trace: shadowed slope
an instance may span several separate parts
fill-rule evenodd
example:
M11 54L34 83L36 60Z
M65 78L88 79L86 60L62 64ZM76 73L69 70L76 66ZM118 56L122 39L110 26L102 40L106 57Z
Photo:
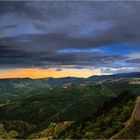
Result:
M132 116L128 122L127 123L124 129L112 137L110 138L113 139L139 139L140 137L140 96L138 96L136 102L136 103Z

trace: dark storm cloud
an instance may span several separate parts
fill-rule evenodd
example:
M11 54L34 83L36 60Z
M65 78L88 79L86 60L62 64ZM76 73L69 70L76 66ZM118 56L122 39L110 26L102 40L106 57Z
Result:
M0 40L1 44L6 45L10 45L11 43L15 46L26 46L30 47L30 46L35 48L35 46L38 47L43 47L39 49L54 49L58 50L66 48L70 49L71 48L78 49L93 48L94 46L94 40L93 38L75 37L66 35L68 34L52 33L47 33L49 34L29 35L16 37L6 38Z
M21 1L22 2L16 1L1 1L0 4L0 15L10 12L19 11L23 10L25 8L23 8L25 3L27 2Z
M133 44L129 48L134 54L136 51L133 46L134 44L138 46L139 49L140 41L140 20L139 16L140 12L140 2L122 2L118 1L114 2L93 1L83 2L71 2L31 1L30 2L24 1L22 2L18 1L8 2L0 1L0 27L1 31L0 36L0 67L36 67L65 66L69 66L73 65L75 68L88 66L89 67L113 67L134 66L133 63L140 60L130 60L128 54L121 54L115 55L114 52L107 54L101 51L103 46L126 43L127 44ZM96 52L83 52L69 53L61 52L61 50L69 50L72 49L82 50L95 49L100 49Z
M72 65L73 67L77 68L77 66L84 67L88 66L90 67L94 66L95 67L99 67L104 66L109 67L114 64L112 63L115 61L121 61L122 59L126 59L125 57L117 55L108 56L104 54L100 53L77 53L69 53L55 52L53 51L48 53L46 52L40 52L32 51L32 53L31 53L28 51L17 49L14 47L0 46L0 66L2 67L6 66L15 67L39 67L44 68L52 66L55 67L63 66L67 67Z

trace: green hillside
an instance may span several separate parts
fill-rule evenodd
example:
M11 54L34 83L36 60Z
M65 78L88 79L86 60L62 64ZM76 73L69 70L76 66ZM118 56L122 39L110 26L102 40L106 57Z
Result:
M33 131L38 132L50 126L50 124L55 123L62 123L66 121L77 121L85 118L94 116L94 114L98 111L96 110L102 106L103 106L104 102L111 99L113 97L119 96L117 92L113 91L113 88L105 84L103 86L102 84L98 85L88 85L84 86L78 85L73 84L72 86L68 88L64 88L60 86L52 89L45 88L41 88L37 90L30 91L30 92L19 96L18 98L3 106L0 106L0 122L4 123L5 124L15 125L15 122L23 122L26 124L32 124L30 125L35 127ZM23 138L23 134L21 134L22 133L18 131L18 138ZM24 132L24 137L27 137L30 132L27 128L26 135ZM20 123L16 126L22 130L23 125ZM13 127L10 127L11 129L10 130L13 130L17 132L17 129ZM6 129L10 126L6 125L5 125ZM9 132L9 128L8 131Z
M126 123L130 117L132 113L134 107L137 94L140 90L139 84L130 84L126 81L107 81L100 84L92 83L94 84L71 84L67 87L63 85L50 88L46 87L42 87L25 92L21 94L14 93L0 94L1 98L0 111L0 138L10 139L11 138L21 139L30 138L48 138L52 139L57 138L57 139L64 138L73 139L77 138L84 139L100 139L109 138L119 132L124 128Z
M117 93L105 85L90 85L86 87L82 87L77 85L73 85L73 86L67 89L66 89L59 87L55 88L51 90L46 89L46 91L44 88L38 92L38 90L37 89L37 94L35 91L31 92L28 94L26 94L17 100L16 100L5 106L1 107L0 108L0 118L4 119L19 120L26 121L32 123L39 124L43 122L48 120L49 122L49 118L57 113L59 113L59 121L72 120L78 120L85 117L85 113L86 113L86 117L92 115L96 112L98 107L102 106L104 102L110 98L110 97L117 96ZM54 121L58 121L58 119L54 117Z
M121 130L124 126L124 125L130 117L132 113L135 103L136 97L126 92L124 92L117 97L112 99L104 104L103 108L101 108L97 111L96 116L97 117L86 119L88 120L83 120L76 122L67 129L60 134L57 138L62 138L75 139L73 138L82 139L107 139Z
M133 111L131 118L130 118L126 124L126 126L118 133L111 137L111 139L131 139L129 138L134 139L140 139L140 96L138 96L137 99L134 110Z
M140 121L132 120L134 121L130 123L132 124L127 128L126 129L121 131L119 134L119 135L116 136L111 139L140 139Z
M94 115L94 116L83 119L76 121L68 121L61 123L52 123L46 128L38 132L33 133L29 138L53 139L55 138L58 139L106 139L110 138L113 135L122 130L129 118L130 118L134 108L136 99L136 96L131 94L127 91L126 91L122 93L117 97L114 97L106 102L105 102L103 106L99 108L97 112Z

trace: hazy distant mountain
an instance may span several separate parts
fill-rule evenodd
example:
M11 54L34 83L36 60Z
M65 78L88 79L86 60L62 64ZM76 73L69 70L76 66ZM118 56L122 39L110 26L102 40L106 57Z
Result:
M97 75L89 77L90 78L86 78L90 81L90 80L93 81L99 80L97 81L102 80L111 80L115 79L113 80L120 78L140 78L140 72L134 72L130 73L121 73L110 75L105 75L97 76Z
M68 83L79 83L77 84L86 83L90 83L101 82L109 80L115 80L121 78L140 78L140 72L134 72L132 73L124 73L109 75L103 75L99 76L95 75L88 78L79 78L73 77L55 78L46 78L36 79L24 78L0 79L0 92L3 93L21 93L29 91L35 89L43 87L53 87L61 85Z

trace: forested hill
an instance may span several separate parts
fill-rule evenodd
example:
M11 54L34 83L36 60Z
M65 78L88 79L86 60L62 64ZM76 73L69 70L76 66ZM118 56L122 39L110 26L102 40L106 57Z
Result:
M111 82L119 80L119 81L132 82L140 82L140 73L138 72L134 72L132 73L126 73L116 74L112 75L92 76L88 78L79 78L73 77L55 78L43 78L39 79L21 78L4 79L0 79L0 93L18 93L23 93L39 88L47 87L50 88L62 85L69 83L70 84L86 84L101 83L107 81Z
M139 77L134 77L138 74L135 75L131 74L130 78L123 78L122 75L117 78L103 79L92 81L93 80L87 81L87 79L75 78L70 77L64 78L54 79L50 78L46 79L35 79L33 80L28 78L20 79L6 79L0 80L0 139L23 139L30 138L34 139L38 138L65 139L107 139L111 137L122 130L129 119L134 109L136 98L140 94ZM51 85L47 83L48 80L51 81ZM59 81L60 84L57 84L57 80ZM55 80L56 84L52 85ZM92 77L88 78L92 80ZM109 77L114 77L112 76L106 76ZM75 80L78 79L78 82ZM136 127L139 128L139 125Z

